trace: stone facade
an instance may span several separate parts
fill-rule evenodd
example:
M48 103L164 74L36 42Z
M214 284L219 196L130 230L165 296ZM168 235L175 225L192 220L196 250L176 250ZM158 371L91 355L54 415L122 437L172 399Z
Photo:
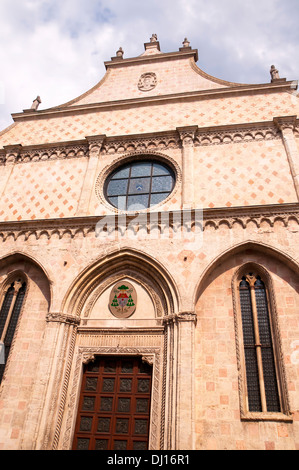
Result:
M276 78L265 84L236 84L211 77L197 66L198 53L186 43L175 53L162 53L158 41L153 37L139 57L126 60L121 52L106 63L107 73L93 89L71 102L48 110L30 109L13 115L14 124L0 133L0 245L0 294L3 302L4 283L15 273L22 273L28 285L0 390L0 449L72 449L84 365L98 356L138 356L152 366L152 379L149 442L150 450L211 449L299 449L299 443L299 257L298 252L299 198L299 100L294 82ZM267 283L282 407L279 413L249 413L246 409L246 387L237 281L238 273L247 267L263 273ZM175 187L164 201L137 214L121 214L106 200L105 183L110 174L122 164L146 159L166 163L175 174ZM108 307L110 291L118 281L131 282L137 293L137 308L129 319L114 318Z

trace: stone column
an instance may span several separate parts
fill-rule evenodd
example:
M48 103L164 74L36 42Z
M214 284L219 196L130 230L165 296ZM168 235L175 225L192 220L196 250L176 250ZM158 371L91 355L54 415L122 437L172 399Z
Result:
M189 126L187 127L181 127L177 128L182 144L182 168L183 176L182 199L182 209L190 209L194 208L194 141L196 133L198 126Z
M75 317L57 313L49 313L47 317L47 325L44 338L44 343L43 347L48 353L50 357L47 374L42 377L44 382L35 388L36 392L42 392L44 396L40 403L42 407L38 421L38 426L35 439L33 439L31 434L32 445L35 450L52 450L57 448L66 400L68 382L72 361L78 326L80 319ZM42 370L43 362L41 357L39 369Z
M194 340L196 321L196 314L192 312L182 312L165 318L167 331L167 366L166 389L165 435L164 450L190 450L194 449L195 429L195 376L194 353Z
M104 141L106 137L105 135L99 135L101 136L86 137L89 145L89 159L85 175L81 193L77 211L76 216L89 216L89 206L91 195L92 188L93 188L96 176L100 154Z
M298 201L299 199L299 154L296 140L294 134L294 129L296 122L297 116L287 116L285 117L280 117L274 118L274 124L278 127L281 132L283 141L288 159L294 183L295 189L297 196Z
M196 321L197 318L195 312L182 312L177 315L178 332L177 357L177 386L176 407L177 437L176 450L190 450L194 449L195 427L195 376L194 353L194 340Z

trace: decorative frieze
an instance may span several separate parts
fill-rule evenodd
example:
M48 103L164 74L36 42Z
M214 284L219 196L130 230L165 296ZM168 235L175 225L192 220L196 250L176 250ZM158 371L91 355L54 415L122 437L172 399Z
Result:
M70 143L66 142L49 145L23 147L22 145L6 146L5 145L4 150L0 150L0 164L36 162L61 159L76 158L86 157L88 154L88 147L87 142L83 141Z
M220 129L210 130L199 130L196 135L194 143L196 147L197 146L221 145L226 144L239 143L257 141L271 140L280 138L279 131L275 127L271 126L264 127L264 126L257 127L248 125L247 128Z
M196 210L184 211L139 213L127 215L121 214L119 219L117 215L82 217L73 218L7 222L0 222L0 242L16 241L60 239L67 238L72 239L90 237L98 237L102 239L115 233L120 237L139 235L150 236L152 228L158 236L169 236L169 229L173 230L173 235L183 228L187 233L196 229L209 230L217 230L224 226L231 230L237 226L243 230L253 225L259 230L274 228L276 224L291 230L299 230L299 203L281 205L253 206L218 209L203 209L200 213L200 218Z
M81 318L70 315L68 315L58 312L49 312L46 317L46 321L49 322L54 322L70 324L75 326L80 324L80 319Z
M103 146L102 153L104 155L109 155L136 152L141 152L160 151L165 149L178 148L180 147L180 140L179 135L175 132L167 132L158 134L131 136L121 136L113 138L111 137L107 138Z
M138 153L156 151L186 147L191 138L193 146L201 146L218 145L256 141L265 141L282 138L276 122L262 122L260 123L240 124L225 126L215 126L207 128L198 128L194 126L163 132L147 134L112 136L91 136L79 141L63 142L31 146L23 146L20 144L6 146L0 150L0 164L15 163L24 163L34 161L43 161L69 158L88 157L95 151L98 145L101 155L125 154L134 152ZM294 135L299 136L299 127L296 118L293 123ZM188 129L191 129L191 135Z

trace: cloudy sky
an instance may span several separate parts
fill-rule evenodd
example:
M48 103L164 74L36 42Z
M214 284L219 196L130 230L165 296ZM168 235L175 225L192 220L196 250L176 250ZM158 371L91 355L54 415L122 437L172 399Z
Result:
M144 52L144 45L153 33L157 33L162 52L178 51L185 36L189 39L191 46L199 51L198 66L207 73L229 81L245 83L265 83L270 81L269 68L273 64L280 70L280 76L292 80L299 80L298 41L299 0L252 0L248 2L241 0L49 0L0 0L0 131L12 123L11 114L29 108L37 95L41 95L42 103L39 109L45 109L62 104L80 95L96 84L105 73L104 61L110 60L120 46L124 49L125 58L137 56Z

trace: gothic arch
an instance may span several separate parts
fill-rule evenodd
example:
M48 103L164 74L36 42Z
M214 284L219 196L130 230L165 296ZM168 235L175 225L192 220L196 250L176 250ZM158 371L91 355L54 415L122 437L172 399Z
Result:
M226 260L235 255L239 254L248 250L250 250L269 255L269 256L282 262L287 265L290 269L299 275L299 265L297 261L289 255L278 249L270 245L253 241L247 241L236 245L221 253L210 263L202 273L200 278L197 284L194 292L193 301L195 306L200 296L201 289L203 288L205 282L208 278L210 273L218 266Z
M28 280L29 277L28 272L30 268L30 265L35 267L43 275L45 282L46 297L48 298L48 304L50 308L52 296L52 286L53 282L49 274L42 264L38 260L32 256L20 251L15 251L0 257L0 271L11 266L12 270L7 272L6 277L10 278L13 273L17 274L21 274ZM23 268L15 268L12 266L23 263Z
M159 312L158 316L168 315L179 311L179 305L178 290L171 276L160 263L144 253L140 251L125 248L119 251L111 253L93 262L82 271L72 284L68 290L63 301L61 311L65 314L80 317L84 307L88 301L94 301L92 294L102 285L107 287L112 282L108 279L120 279L126 275L143 283L145 288L146 281L150 287L148 289Z

